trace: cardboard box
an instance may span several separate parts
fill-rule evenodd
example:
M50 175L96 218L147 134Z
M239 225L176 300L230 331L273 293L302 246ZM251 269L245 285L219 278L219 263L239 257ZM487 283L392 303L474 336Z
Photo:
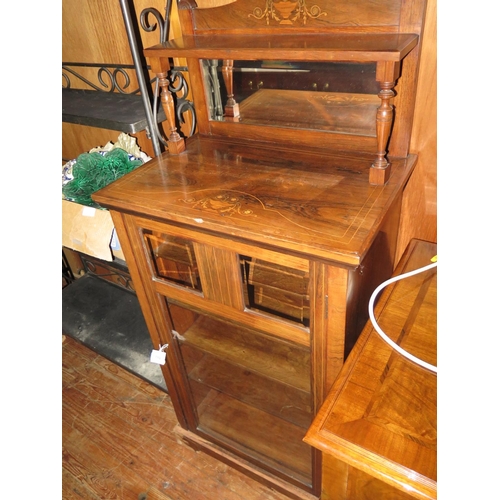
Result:
M124 256L119 243L109 211L93 208L66 200L62 200L62 245L79 252L107 261L113 261L115 257L119 259L125 260Z

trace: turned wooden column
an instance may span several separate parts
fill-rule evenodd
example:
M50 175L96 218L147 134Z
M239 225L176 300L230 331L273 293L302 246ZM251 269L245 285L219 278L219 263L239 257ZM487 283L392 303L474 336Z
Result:
M384 61L377 64L376 79L379 83L381 89L378 96L381 100L381 104L377 110L376 119L377 149L376 157L371 167L370 171L369 180L371 184L379 185L383 185L389 180L391 168L391 165L387 158L388 149L387 149L390 133L392 129L394 118L394 107L391 102L395 95L393 89L399 76L400 64L390 61Z
M223 64L222 71L228 97L226 105L224 109L224 115L227 120L234 121L239 121L239 106L236 102L234 98L233 81L233 60L223 60Z
M170 64L167 58L151 58L151 67L158 77L159 83L162 106L166 115L169 132L168 135L168 151L173 154L179 154L185 150L185 142L178 132L176 124L176 119L174 101L169 88L170 81L168 77L168 72L170 69Z

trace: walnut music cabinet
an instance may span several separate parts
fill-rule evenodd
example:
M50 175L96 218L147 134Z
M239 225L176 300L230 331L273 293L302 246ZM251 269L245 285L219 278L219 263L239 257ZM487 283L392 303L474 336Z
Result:
M367 305L372 290L393 273L402 193L418 159L409 151L425 0L361 0L235 1L219 7L202 8L183 0L178 3L183 36L145 50L149 63L159 77L162 103L168 120L168 151L96 193L93 199L110 209L154 346L166 346L167 362L161 367L179 421L178 432L190 444L216 456L294 498L318 497L321 489L321 452L302 440L368 318ZM186 139L178 133L168 77L173 59L186 60L197 114L197 133Z

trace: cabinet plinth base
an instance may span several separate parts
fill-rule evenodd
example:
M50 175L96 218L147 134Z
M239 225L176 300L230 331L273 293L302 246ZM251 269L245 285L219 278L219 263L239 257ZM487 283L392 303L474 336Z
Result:
M269 475L263 470L258 468L249 462L208 441L194 433L184 429L180 425L176 425L173 431L175 435L188 445L197 451L202 451L251 477L261 483L266 485L275 490L286 495L295 500L316 500L319 498L279 478Z

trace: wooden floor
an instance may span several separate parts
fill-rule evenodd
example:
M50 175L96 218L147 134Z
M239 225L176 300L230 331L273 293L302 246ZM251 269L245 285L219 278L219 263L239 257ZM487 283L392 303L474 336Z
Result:
M83 346L69 337L63 336L62 353L63 370L62 411L62 496L63 500L83 499L154 500L195 500L199 499L230 500L285 500L287 497L266 487L202 452L196 452L186 445L178 442L172 431L177 423L169 395Z

